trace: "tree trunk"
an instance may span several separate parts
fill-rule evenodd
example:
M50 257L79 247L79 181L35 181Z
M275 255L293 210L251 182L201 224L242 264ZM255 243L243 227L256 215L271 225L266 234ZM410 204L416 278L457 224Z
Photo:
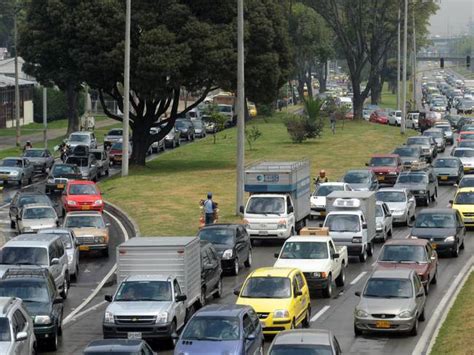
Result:
M302 74L298 75L298 84L297 88L299 95L300 100L303 100L304 98L304 83L305 85L304 75L300 75Z
M313 91L311 70L311 66L309 65L305 74L305 80L307 87L308 93L308 97L313 98Z
M353 89L353 105L354 119L358 119L362 118L363 107L365 99L362 95L360 88L360 79L359 77L351 76L351 80Z
M79 122L77 105L78 101L78 94L73 85L69 84L66 91L67 101L67 112L68 124L67 135L73 132L79 130Z
M382 83L380 75L376 75L378 76L374 79L373 84L371 88L371 104L374 105L378 105L380 102L382 87Z
M328 62L326 61L322 66L319 81L320 86L319 91L321 93L322 93L326 92L327 88L328 67Z
M135 165L145 166L146 160L146 154L151 143L149 139L148 140L149 135L147 126L143 117L135 122L133 131L132 136L132 146L131 163Z

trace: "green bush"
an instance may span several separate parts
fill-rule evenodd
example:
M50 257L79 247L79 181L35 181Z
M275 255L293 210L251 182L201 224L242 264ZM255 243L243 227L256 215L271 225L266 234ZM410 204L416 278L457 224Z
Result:
M275 109L273 104L258 104L257 106L258 114L265 117L269 117L270 116L274 113Z
M301 143L307 139L307 125L308 123L306 118L300 115L288 114L283 120L291 139L293 143Z
M47 112L48 122L58 120L65 119L67 116L67 98L64 92L59 90L55 88L47 88ZM41 123L43 122L43 87L35 87L34 90L33 105L34 103L34 122ZM78 100L78 115L81 116L84 112L84 95L79 93Z

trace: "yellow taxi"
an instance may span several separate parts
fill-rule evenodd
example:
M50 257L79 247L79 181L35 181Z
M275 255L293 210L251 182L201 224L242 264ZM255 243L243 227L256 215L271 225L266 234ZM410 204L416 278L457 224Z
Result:
M257 112L256 105L254 103L250 102L248 102L248 109L250 117L255 117L257 116Z
M311 307L309 290L304 275L299 269L293 268L278 268L268 267L266 268L260 268L254 271L248 276L241 289L233 291L238 297L236 304L252 306L258 314L263 330L263 334L277 334L282 331L292 329L300 325L306 328L310 326L311 311Z
M462 217L464 224L469 227L474 226L474 187L466 187L464 188L460 188L456 193L454 200L450 201L452 205L452 208L457 209L460 213Z

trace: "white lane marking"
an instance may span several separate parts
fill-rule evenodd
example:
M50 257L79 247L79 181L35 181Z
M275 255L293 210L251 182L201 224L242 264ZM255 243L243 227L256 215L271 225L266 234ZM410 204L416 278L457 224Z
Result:
M352 281L351 283L350 281L350 285L355 285L359 280L363 278L365 274L368 274L366 273L368 272L364 271L362 272L353 280Z
M101 281L98 285L86 299L67 316L63 320L63 325L65 325L77 318L79 313L86 306L91 302L93 298L95 298L107 281L113 274L117 268L116 262L107 274ZM104 210L104 212L116 221L122 232L125 240L129 239L128 233L123 225L120 220L108 211ZM90 309L90 308L81 313L82 314L87 313Z
M99 303L79 313L75 314L75 317L70 319L72 320L70 321L74 321L79 318L80 318L86 314L102 306L108 302L104 300ZM66 319L64 319L63 324L64 326L66 323Z
M331 306L327 305L325 306L317 313L312 317L310 321L313 322L314 322L324 314L330 307Z
M2 209L10 205L8 204L10 203L7 203L3 205L0 205L0 209Z

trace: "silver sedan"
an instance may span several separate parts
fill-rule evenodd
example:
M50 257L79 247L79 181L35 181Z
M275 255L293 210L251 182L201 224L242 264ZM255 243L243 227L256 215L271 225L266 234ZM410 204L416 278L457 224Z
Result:
M402 223L408 225L415 218L416 202L415 198L410 191L402 188L383 188L376 192L376 197L378 201L385 202L389 208L393 218L393 223Z

